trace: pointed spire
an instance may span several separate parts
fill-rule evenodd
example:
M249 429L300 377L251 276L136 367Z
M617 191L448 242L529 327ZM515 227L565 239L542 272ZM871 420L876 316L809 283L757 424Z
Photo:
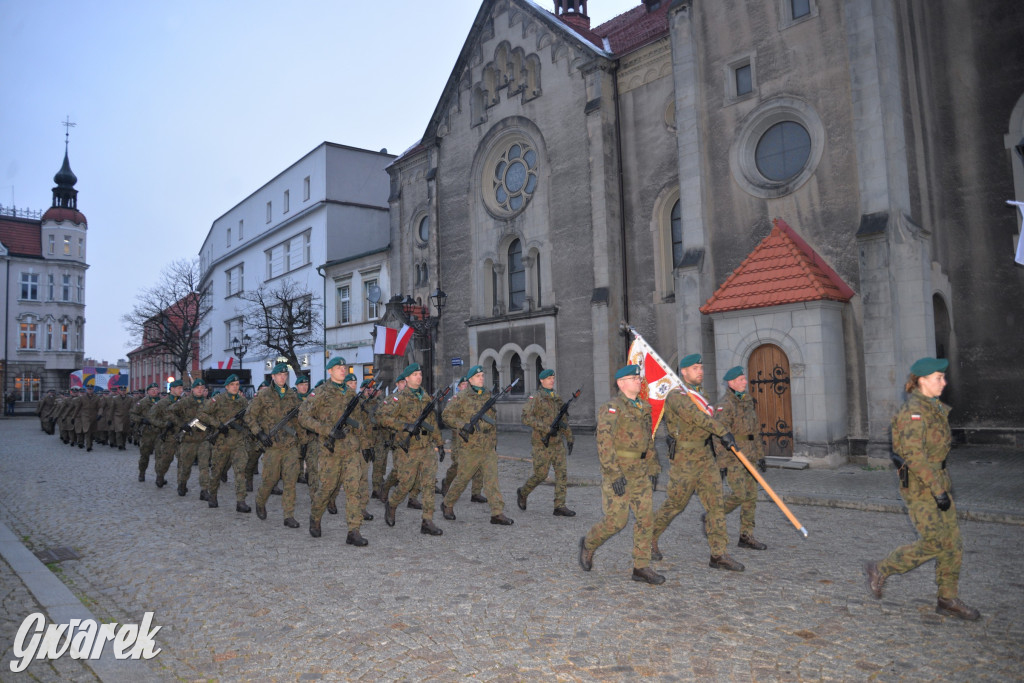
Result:
M62 166L54 177L57 187L53 188L53 207L77 209L77 191L73 188L77 182L77 178L70 168L68 152L69 140L69 130L76 125L68 119L61 124L66 128L65 154Z

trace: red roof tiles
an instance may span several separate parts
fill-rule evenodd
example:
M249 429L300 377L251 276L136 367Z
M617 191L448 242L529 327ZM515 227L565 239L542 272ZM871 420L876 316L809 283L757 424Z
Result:
M771 232L733 272L699 310L706 314L766 307L791 303L824 300L849 301L855 293L790 226L777 217Z
M611 52L616 55L622 55L660 38L668 33L668 24L667 13L670 3L664 1L659 8L649 12L645 5L640 5L594 28L593 33L608 41ZM604 45L597 43L598 47L606 49Z
M24 256L42 258L41 222L37 220L25 220L5 217L0 219L0 241L12 256Z
M61 222L67 220L77 224L86 224L86 218L82 213L75 209L60 207L51 207L42 215L42 220L51 220L57 222Z

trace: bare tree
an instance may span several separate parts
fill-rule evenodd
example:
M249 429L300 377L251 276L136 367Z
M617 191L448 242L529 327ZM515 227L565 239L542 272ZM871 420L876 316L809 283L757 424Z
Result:
M319 299L312 292L285 278L272 288L263 283L254 290L246 291L239 296L249 303L243 314L243 329L252 330L252 341L267 353L286 358L290 366L298 373L300 366L298 350L321 340L322 325L321 320L322 310Z
M126 329L133 338L140 339L143 347L152 352L165 354L179 373L179 377L185 377L188 373L190 362L198 352L198 340L201 321L210 310L209 293L200 289L201 280L198 259L187 260L183 259L172 263L164 268L156 285L139 293L136 298L136 303L130 312L121 317Z

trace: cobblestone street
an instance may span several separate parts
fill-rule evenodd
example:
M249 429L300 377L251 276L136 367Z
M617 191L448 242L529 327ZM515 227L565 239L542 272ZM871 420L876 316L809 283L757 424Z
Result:
M589 575L577 565L577 541L600 516L600 491L591 485L570 486L567 504L579 513L575 518L552 517L551 486L537 488L525 513L515 505L515 492L532 468L500 443L499 476L511 527L490 526L488 506L470 503L468 490L456 506L456 522L434 516L445 535L435 538L419 534L419 512L400 506L395 528L385 526L380 501L369 502L375 518L361 529L371 545L360 549L345 545L344 515L324 517L322 539L308 534L309 489L298 486L297 531L281 526L281 497L270 497L267 521L234 512L228 483L217 510L200 503L195 471L184 499L174 489L136 481L137 448L121 452L100 445L91 453L63 445L27 417L0 423L0 520L32 551L68 545L81 557L51 566L99 620L139 623L145 612L154 611L160 655L146 663L152 680L488 680L781 680L1022 680L1024 634L1024 526L961 520L965 548L960 595L984 614L972 624L937 616L932 565L887 581L885 599L876 602L865 589L861 566L916 536L905 514L801 505L792 509L810 533L804 540L771 502L759 502L757 536L770 547L763 553L735 548L739 513L728 518L733 557L747 565L742 574L710 570L695 497L661 539L665 560L653 565L668 581L658 588L630 581L631 525L599 550ZM13 637L24 616L39 609L10 566L0 561L2 612L0 616L0 680L95 680L91 671L77 661L33 662L24 675L10 673ZM582 435L570 460L570 480L597 472L593 435ZM659 486L655 506L666 497Z

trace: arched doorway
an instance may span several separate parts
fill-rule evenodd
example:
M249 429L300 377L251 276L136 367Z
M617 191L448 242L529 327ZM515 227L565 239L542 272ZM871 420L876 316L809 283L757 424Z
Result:
M793 450L792 405L789 361L784 351L778 346L771 344L765 344L755 349L751 355L748 370L749 390L752 396L761 428L760 433L766 456L792 458Z
M951 354L953 339L951 322L947 305L943 297L936 293L933 297L933 313L935 340L935 358L951 359ZM948 383L944 396L943 401L954 406L956 402L956 372L955 363L951 362L946 374Z

